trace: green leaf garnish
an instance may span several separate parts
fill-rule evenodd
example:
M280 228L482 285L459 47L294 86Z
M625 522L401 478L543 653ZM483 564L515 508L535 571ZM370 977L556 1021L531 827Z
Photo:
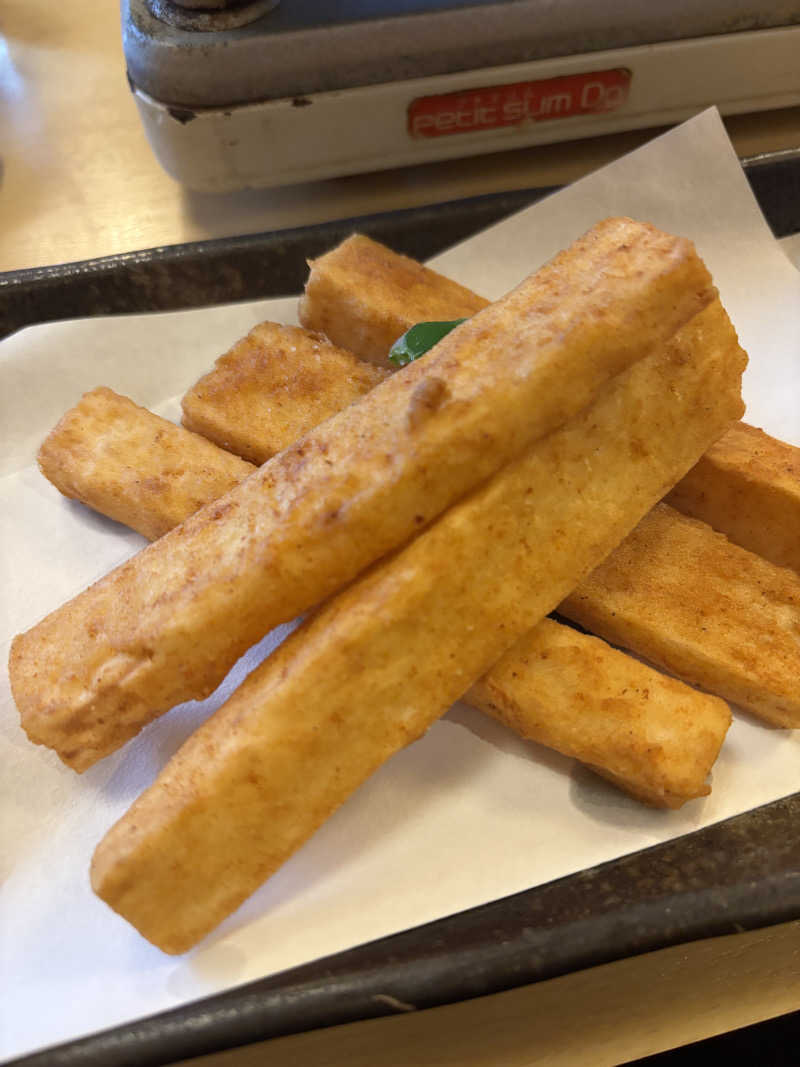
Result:
M417 323L402 335L391 347L388 358L397 368L402 367L421 357L457 326L466 321L465 317L456 320L423 322Z

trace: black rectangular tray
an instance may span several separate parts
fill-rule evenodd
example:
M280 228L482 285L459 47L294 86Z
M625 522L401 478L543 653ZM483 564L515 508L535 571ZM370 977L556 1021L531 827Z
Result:
M14 1060L15 1067L161 1067L185 1059L290 1034L479 997L676 944L758 928L800 918L800 792L702 830L530 890L188 1004ZM185 308L298 293L306 278L306 260L358 230L416 258L426 258L549 193L539 188L271 233L195 243L0 275L0 336L28 324L71 317ZM788 152L745 161L744 170L777 237L800 231L800 153Z
M543 188L480 196L451 202L254 235L188 243L133 252L86 261L0 273L0 338L30 324L80 317L192 308L222 303L292 295L301 291L307 277L307 261L356 231L365 233L401 252L423 260L554 191ZM800 232L800 149L754 157L742 164L776 237Z

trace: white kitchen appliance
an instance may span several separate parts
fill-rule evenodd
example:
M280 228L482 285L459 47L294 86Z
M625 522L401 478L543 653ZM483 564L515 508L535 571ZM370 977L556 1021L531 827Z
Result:
M151 144L164 169L190 188L217 191L283 184L578 138L679 121L714 103L726 115L800 104L800 0L604 0L363 0L324 3L319 0L123 0L123 40L130 82Z

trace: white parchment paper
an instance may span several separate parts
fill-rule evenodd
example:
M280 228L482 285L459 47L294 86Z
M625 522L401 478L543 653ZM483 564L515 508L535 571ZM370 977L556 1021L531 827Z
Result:
M141 538L61 497L36 470L34 454L43 436L83 391L103 383L175 418L178 397L230 344L262 318L295 322L295 299L188 312L70 322L29 328L0 344L0 562L2 673L0 680L0 853L3 883L0 907L0 1056L8 1057L120 1023L521 890L702 827L800 789L800 738L791 732L768 729L738 715L713 774L713 795L676 813L651 812L565 759L530 745L472 710L457 706L420 741L394 758L359 791L284 868L198 948L180 959L160 954L91 894L87 870L94 846L190 732L222 699L255 659L239 665L213 699L175 709L118 753L79 778L47 750L29 744L19 727L5 668L11 638L142 546ZM438 257L435 266L489 297L498 296L601 217L622 212L692 238L706 260L751 360L745 381L748 420L800 446L800 275L770 235L715 111L711 110L569 188Z

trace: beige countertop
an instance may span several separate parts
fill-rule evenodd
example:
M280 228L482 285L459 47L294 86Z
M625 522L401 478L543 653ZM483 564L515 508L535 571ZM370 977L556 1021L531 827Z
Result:
M639 144L651 131L588 141L263 191L215 196L187 192L163 173L149 150L126 80L116 7L87 0L5 0L0 12L0 271L73 261L192 240L250 233L491 192L566 182ZM275 1063L520 1064L609 1065L800 1008L800 923L702 942L586 971L473 1004L466 1012L460 1006L281 1041L274 1046ZM740 156L799 145L800 109L731 119L728 126ZM214 1063L260 1062L244 1053L212 1059Z
M186 192L160 169L148 146L125 75L117 6L76 0L55 4L42 0L6 0L0 9L0 150L2 154L2 183L0 187L0 271L53 264L199 239L253 233L497 191L560 184L573 179L641 143L654 131L621 134L606 138L529 149L274 189L221 195ZM800 139L799 108L762 115L737 117L727 122L740 156L771 149L797 146Z

